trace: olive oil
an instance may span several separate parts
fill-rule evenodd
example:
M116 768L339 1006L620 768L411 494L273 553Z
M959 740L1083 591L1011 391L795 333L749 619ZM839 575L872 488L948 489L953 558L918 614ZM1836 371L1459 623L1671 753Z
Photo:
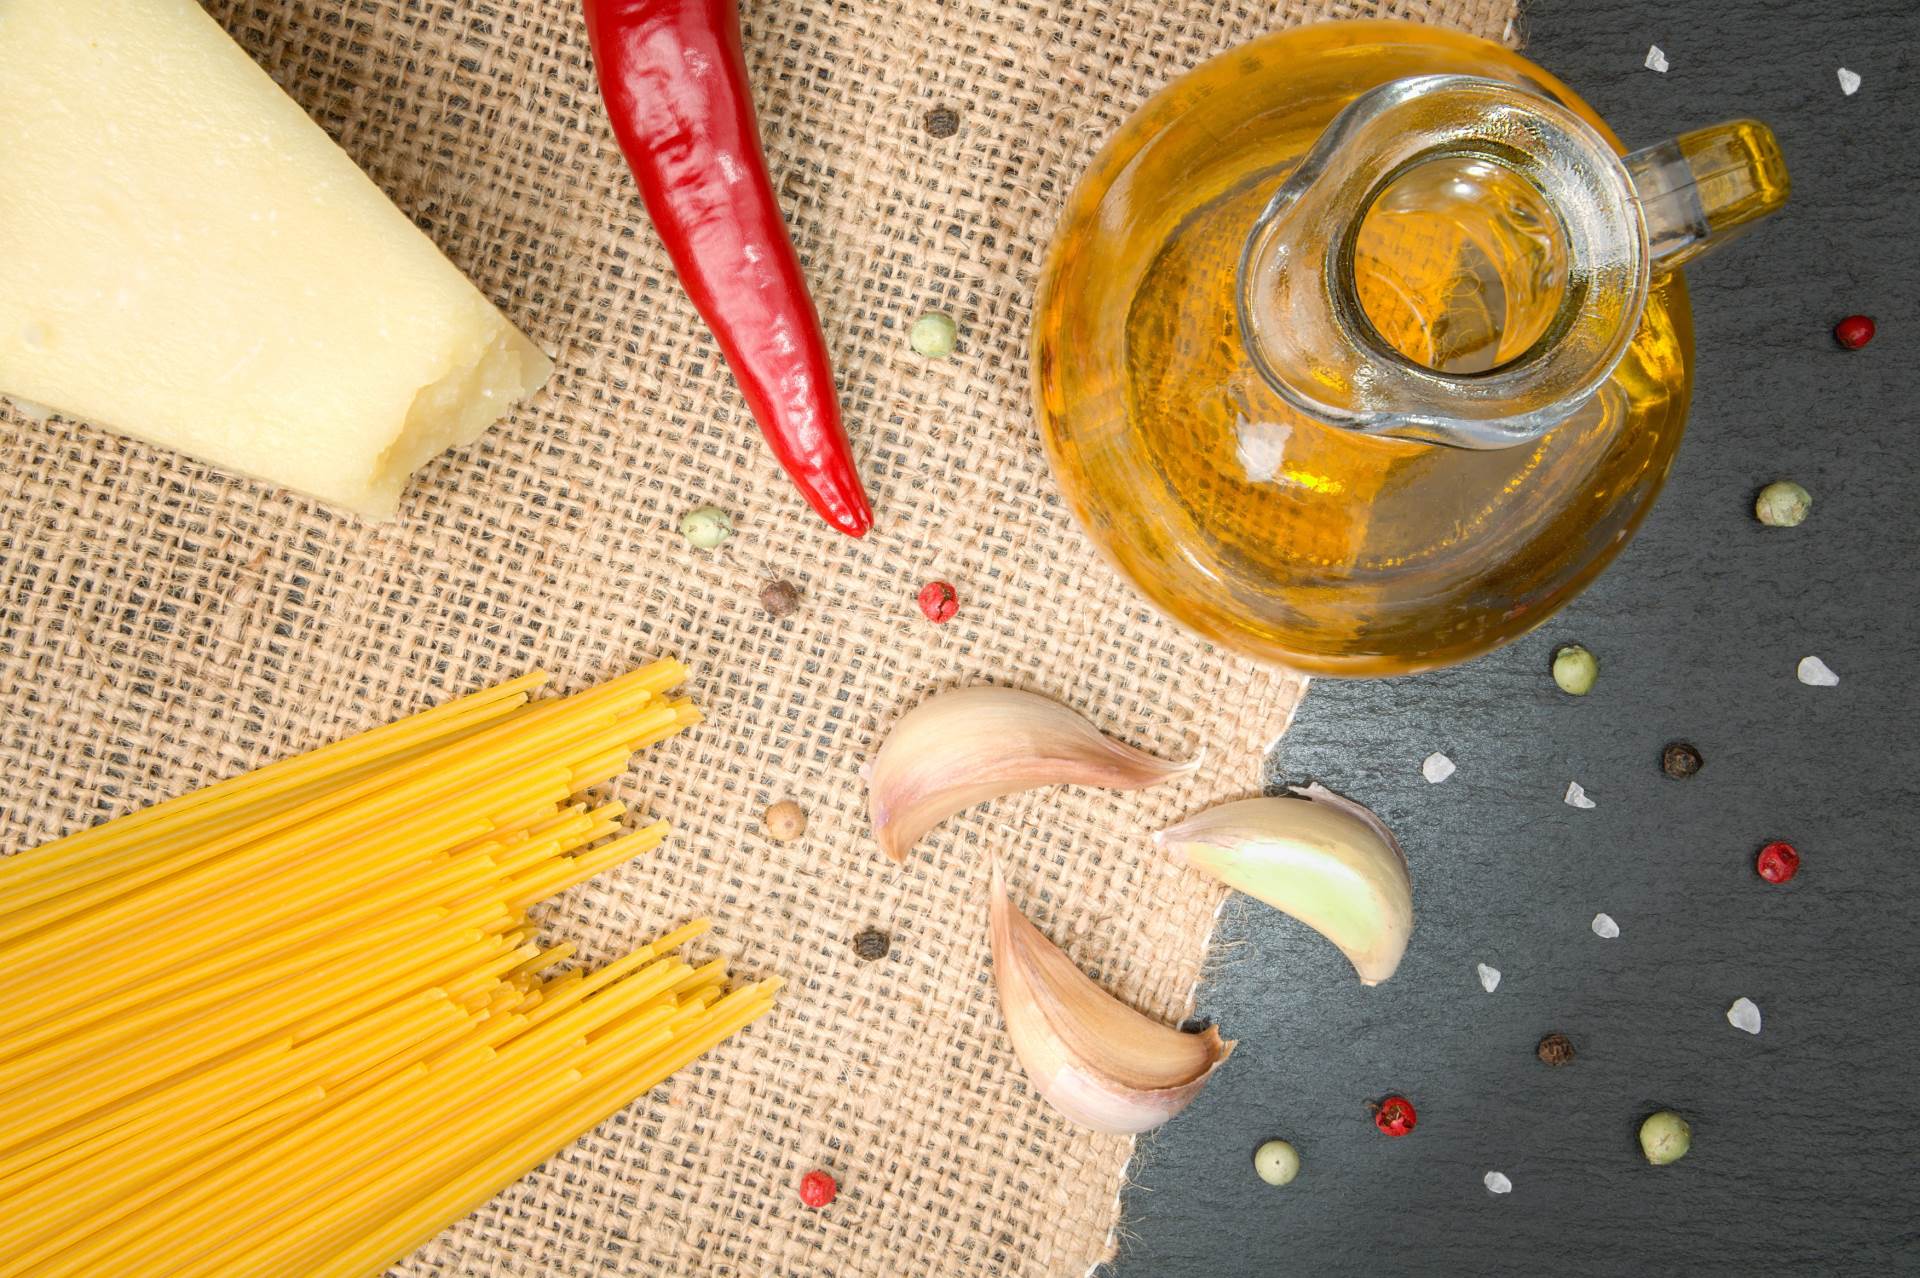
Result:
M1692 332L1680 273L1656 274L1626 354L1602 392L1546 435L1514 448L1475 450L1361 434L1322 423L1285 403L1251 362L1241 328L1240 260L1249 236L1276 190L1347 102L1389 79L1461 72L1510 82L1553 97L1611 136L1567 88L1512 52L1464 35L1394 22L1331 23L1270 36L1205 64L1151 101L1094 162L1063 218L1036 310L1034 349L1038 417L1060 487L1091 536L1156 605L1208 638L1304 671L1350 675L1400 674L1469 658L1520 635L1577 592L1623 544L1656 496L1680 440L1688 398ZM1486 156L1444 156L1412 166L1379 189L1353 234L1353 287L1368 325L1397 358L1452 374L1486 374L1543 340L1568 288L1566 229L1530 182Z

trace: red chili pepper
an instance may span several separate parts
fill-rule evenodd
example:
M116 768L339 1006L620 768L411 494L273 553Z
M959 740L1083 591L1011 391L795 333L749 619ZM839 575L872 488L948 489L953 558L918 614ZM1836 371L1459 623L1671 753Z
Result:
M645 204L689 296L715 337L773 452L813 508L834 527L857 538L872 527L872 517L843 428L824 338L766 169L746 74L736 0L584 0L585 19L602 93L618 142L638 182Z

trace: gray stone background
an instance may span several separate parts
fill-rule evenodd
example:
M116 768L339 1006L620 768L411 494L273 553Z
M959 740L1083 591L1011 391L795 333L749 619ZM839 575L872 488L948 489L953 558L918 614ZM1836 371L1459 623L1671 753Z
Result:
M1402 835L1414 872L1417 931L1401 972L1385 986L1363 990L1333 947L1290 919L1240 896L1224 912L1199 1005L1240 1047L1193 1107L1142 1144L1125 1197L1125 1239L1110 1278L1256 1274L1920 1273L1917 864L1915 549L1920 539L1920 412L1915 411L1920 235L1920 7L1913 0L1535 1L1524 19L1530 55L1576 87L1633 146L1729 117L1765 119L1780 135L1796 188L1785 213L1691 271L1699 370L1689 433L1664 495L1636 540L1596 585L1530 638L1465 667L1416 678L1317 684L1271 765L1274 783L1315 778L1375 806ZM1665 1169L1644 1164L1634 1137L1640 1119L1662 1106L1680 1110L1695 1127L1690 1156ZM1795 477L1815 494L1813 516L1797 530L1763 529L1750 514L1758 487ZM1585 700L1559 694L1547 675L1551 651L1569 640L1592 648L1603 673ZM1294 1141L1305 1165L1294 1185L1274 1190L1253 1176L1250 1153L1272 1135ZM1751 871L1756 848L1775 837L1796 843L1805 861L1792 884L1768 886ZM1399 1141L1374 1131L1366 1103L1392 1091L1416 1102L1419 1128ZM1875 315L1881 333L1864 352L1838 351L1829 326L1851 311ZM1687 783L1661 775L1660 748L1674 738L1696 743L1707 767ZM1558 1071L1535 1060L1534 1043L1552 1029L1571 1035L1579 1057ZM1837 688L1802 687L1794 665L1811 652L1842 676ZM1763 1010L1758 1038L1730 1027L1725 1009L1744 994ZM1452 780L1428 786L1419 762L1439 749L1459 764ZM1598 807L1578 812L1561 802L1567 780L1581 780ZM1597 910L1613 914L1623 934L1603 942L1588 929ZM1484 960L1505 974L1496 993L1483 993L1474 966ZM1834 71L1844 64L1864 77L1857 95L1842 96ZM1509 1175L1514 1191L1496 1198L1482 1186L1488 1169ZM1653 42L1671 59L1664 76L1641 65Z

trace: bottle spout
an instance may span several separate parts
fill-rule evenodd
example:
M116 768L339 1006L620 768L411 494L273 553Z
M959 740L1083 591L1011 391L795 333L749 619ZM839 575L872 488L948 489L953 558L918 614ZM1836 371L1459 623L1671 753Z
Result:
M1738 120L1683 134L1627 156L1624 162L1642 209L1654 271L1661 274L1731 240L1782 206L1790 193L1790 181L1782 153L1770 128L1755 120Z
M1649 287L1648 258L1632 187L1612 146L1569 108L1513 84L1469 76L1432 75L1394 81L1361 95L1346 107L1280 187L1250 235L1240 263L1239 312L1249 359L1280 396L1308 416L1356 432L1477 449L1513 447L1541 437L1599 392L1630 343ZM1473 208L1504 207L1512 201L1480 194L1452 195L1467 168L1488 188L1524 192L1531 209L1525 221L1548 240L1540 254L1552 263L1553 296L1537 308L1538 323L1516 343L1502 343L1491 366L1469 367L1423 357L1400 340L1366 295L1364 229L1408 187L1406 235L1375 258L1407 271L1387 293L1430 293L1414 303L1428 332L1458 320L1456 258L1501 234L1453 235L1449 228ZM1511 278L1539 273L1516 263ZM1510 317L1492 317L1496 330Z
M1248 236L1238 270L1240 334L1251 362L1280 397L1306 415L1355 432L1476 449L1504 448L1533 442L1578 411L1607 383L1634 337L1653 279L1778 209L1790 189L1778 146L1766 126L1744 120L1689 133L1622 159L1604 136L1565 105L1510 82L1436 74L1389 82L1351 101L1281 185Z

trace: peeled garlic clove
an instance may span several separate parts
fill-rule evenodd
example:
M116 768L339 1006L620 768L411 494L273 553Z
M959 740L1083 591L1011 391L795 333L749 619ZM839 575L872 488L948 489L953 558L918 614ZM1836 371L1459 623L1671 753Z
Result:
M1158 1127L1188 1105L1232 1048L1212 1026L1200 1034L1186 1034L1144 1016L1098 987L1009 902L997 862L993 869L990 923L995 979L1012 1043L1033 1087L1069 1119L1100 1132L1131 1134Z
M1045 785L1077 784L1117 789L1140 789L1192 771L1199 762L1172 764L1106 737L1077 712L1037 693L984 685L936 694L897 721L867 771L870 811L875 838L886 853L898 862L921 836L948 817L986 800Z
M1263 798L1230 803L1206 811L1154 836L1156 843L1179 854L1191 866L1286 913L1318 931L1341 950L1353 964L1363 984L1375 985L1394 974L1407 946L1413 923L1410 881L1406 861L1393 835L1370 809L1316 785L1295 791L1299 798Z

